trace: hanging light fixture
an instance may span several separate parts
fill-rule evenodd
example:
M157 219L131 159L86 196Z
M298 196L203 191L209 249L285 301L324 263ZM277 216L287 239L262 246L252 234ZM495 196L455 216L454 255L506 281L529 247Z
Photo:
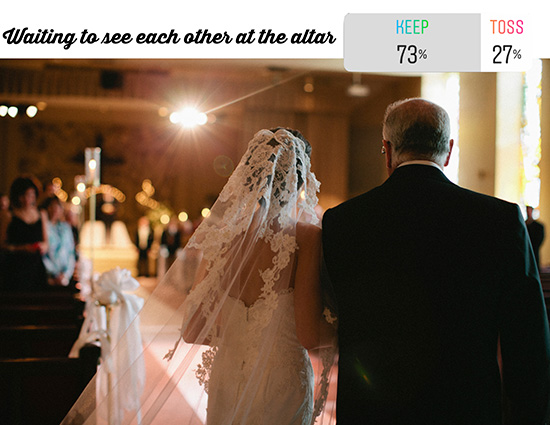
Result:
M361 83L361 73L353 73L352 78L352 84L347 88L347 92L348 96L353 97L367 97L370 93L371 90L369 86Z
M313 78L310 76L309 76L305 78L303 89L306 93L311 93L313 92L315 88Z
M19 116L22 117L34 118L41 109L37 105L31 104L12 104L8 103L0 103L0 118L8 116L12 118L15 118ZM24 111L25 112L20 114L20 111Z

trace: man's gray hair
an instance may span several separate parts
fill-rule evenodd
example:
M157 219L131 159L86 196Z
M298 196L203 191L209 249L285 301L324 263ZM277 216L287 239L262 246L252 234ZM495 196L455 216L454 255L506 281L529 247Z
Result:
M424 99L412 98L398 101L391 104L386 109L383 125L383 137L392 144L397 154L411 154L420 159L435 159L447 154L449 150L450 130L450 119L446 111L441 107Z

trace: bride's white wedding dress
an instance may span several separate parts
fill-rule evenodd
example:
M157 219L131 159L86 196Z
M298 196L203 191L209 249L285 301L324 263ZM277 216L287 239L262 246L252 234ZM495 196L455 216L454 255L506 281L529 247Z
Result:
M315 354L313 366L308 353L297 338L297 324L301 337L322 318L322 308L318 291L310 289L319 281L316 277L310 280L316 258L319 240L298 246L302 239L318 222L316 211L319 183L310 169L309 145L298 132L277 129L259 131L250 142L244 155L211 209L210 215L201 223L177 259L150 296L140 313L145 348L139 360L146 362L144 390L137 400L123 404L117 410L122 419L117 425L152 425L160 423L199 424L205 416L208 425L306 425L327 423L324 408L329 388L331 368L335 357L335 347L329 344ZM64 425L100 425L113 409L112 399L118 394L128 394L133 384L129 378L136 363L121 368L109 394L96 396L95 379L66 418ZM115 346L115 351L126 351L130 342ZM299 302L299 310L295 311L295 301Z
M228 297L221 312L221 317L226 331L217 344L217 350L208 385L209 397L207 416L207 425L228 425L232 424L263 425L303 425L312 423L314 374L308 352L302 347L296 335L296 327L294 317L294 295L292 290L288 290L278 295L272 317L280 323L272 341L272 347L265 347L262 325L266 311L266 300L260 299L248 307L239 299ZM267 359L259 362L257 357L267 355ZM253 400L252 403L242 403L242 400ZM258 365L262 365L261 370L254 370Z

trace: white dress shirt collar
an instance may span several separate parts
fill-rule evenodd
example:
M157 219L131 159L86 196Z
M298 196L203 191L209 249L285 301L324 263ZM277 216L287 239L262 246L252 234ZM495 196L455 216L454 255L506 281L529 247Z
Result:
M400 164L397 168L408 165L426 165L435 167L443 171L443 168L435 162L427 160L410 160L412 161L407 161Z

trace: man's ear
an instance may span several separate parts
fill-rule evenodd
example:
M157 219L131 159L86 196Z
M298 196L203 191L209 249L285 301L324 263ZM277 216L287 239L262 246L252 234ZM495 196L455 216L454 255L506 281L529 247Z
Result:
M454 145L454 141L452 138L449 143L449 151L445 160L444 166L446 167L449 164L452 151Z
M392 147L392 143L386 140L382 140L385 157L385 163L388 173L388 175L391 175L392 171L392 158L393 154Z

